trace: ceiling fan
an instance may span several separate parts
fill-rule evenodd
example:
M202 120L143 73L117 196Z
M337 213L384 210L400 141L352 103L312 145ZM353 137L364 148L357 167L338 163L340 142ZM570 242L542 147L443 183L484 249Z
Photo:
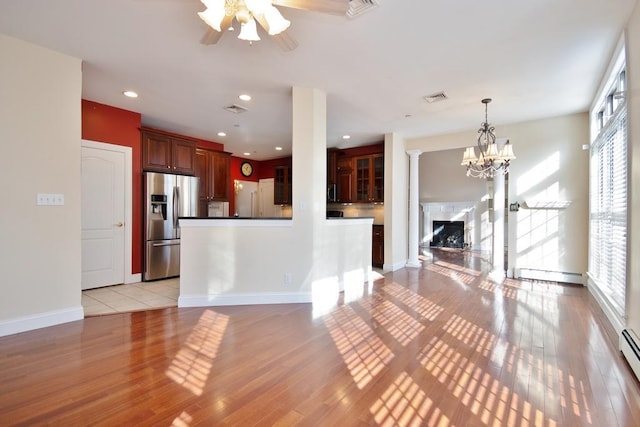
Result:
M205 11L197 13L200 17L210 28L201 40L202 44L208 45L217 43L225 31L232 29L234 20L240 25L241 30L238 38L251 42L260 40L257 30L256 21L274 40L284 52L294 50L298 44L287 32L290 22L282 16L280 12L275 6L298 9L336 15L347 16L350 9L350 0L200 0L206 7ZM364 2L374 3L373 0L364 0Z

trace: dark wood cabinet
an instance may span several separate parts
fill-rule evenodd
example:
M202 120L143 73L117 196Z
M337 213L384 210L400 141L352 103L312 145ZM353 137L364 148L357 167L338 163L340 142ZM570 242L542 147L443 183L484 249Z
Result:
M384 201L384 156L381 154L376 154L372 155L356 157L353 160L355 170L354 175L355 202L380 202Z
M328 167L327 176L329 185L334 180L337 187L337 197L335 201L342 203L371 203L384 202L384 144L375 144L374 145L335 150L329 149L328 154Z
M281 205L291 205L292 201L292 170L290 166L278 166L274 168L275 175L274 180L274 204Z
M200 149L196 149L195 171L195 175L200 178L199 199L199 216L207 216L208 206L208 202L213 201L229 201L230 154L229 153Z
M146 130L142 130L141 134L142 138L142 156L143 170L188 175L195 175L195 170L196 158L195 154L196 150L196 142Z
M384 263L384 225L373 225L372 242L372 265L378 267L382 267Z
M336 173L337 187L337 202L348 203L353 202L353 165L351 157L342 157L337 160L337 169Z

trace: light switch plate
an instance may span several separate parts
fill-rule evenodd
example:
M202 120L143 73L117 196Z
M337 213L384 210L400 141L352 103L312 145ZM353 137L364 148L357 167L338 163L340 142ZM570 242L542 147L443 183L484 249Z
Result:
M50 206L54 205L56 206L60 206L64 205L64 194L37 193L37 205L46 206Z

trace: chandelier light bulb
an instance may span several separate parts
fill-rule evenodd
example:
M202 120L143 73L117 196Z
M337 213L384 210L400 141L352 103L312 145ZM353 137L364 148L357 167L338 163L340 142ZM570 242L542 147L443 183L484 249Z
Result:
M266 9L264 13L264 16L268 24L269 30L269 35L276 35L286 30L290 25L290 21L284 18L278 10L278 9L271 5L271 6Z
M512 146L508 139L501 150L499 151L494 131L494 127L489 124L487 116L487 107L491 100L489 97L481 101L485 106L485 120L478 131L477 147L480 152L476 158L475 147L466 147L461 165L468 167L465 175L478 178L493 178L496 173L508 174L509 166L510 161L516 158L513 152Z
M252 14L257 15L264 14L268 8L272 7L272 0L245 0L244 2L246 6L251 12Z
M221 31L221 23L224 18L225 14L225 0L201 0L203 4L208 8L203 12L198 12L198 16L208 25L214 29L219 32Z
M241 30L238 36L239 39L247 41L259 41L260 39L259 35L258 37L256 22L252 17L245 22L241 23Z

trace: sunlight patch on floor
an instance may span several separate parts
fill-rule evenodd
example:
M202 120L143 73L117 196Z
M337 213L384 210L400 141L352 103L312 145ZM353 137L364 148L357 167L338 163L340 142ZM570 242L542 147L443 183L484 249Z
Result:
M375 333L368 324L364 322L350 306L345 305L325 317L325 323L336 346L359 389L365 388L382 370L394 357L392 352Z
M216 356L221 343L229 320L228 316L217 313L211 310L205 310L191 333L182 347L172 361L166 372L167 376L196 395L201 395L208 379L213 361Z

